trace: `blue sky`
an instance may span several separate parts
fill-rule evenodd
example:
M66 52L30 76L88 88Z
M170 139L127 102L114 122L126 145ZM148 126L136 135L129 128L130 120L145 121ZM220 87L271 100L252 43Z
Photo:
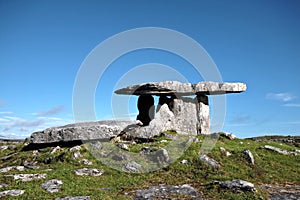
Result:
M0 136L21 138L29 136L33 131L73 122L72 101L73 88L77 73L84 60L97 45L111 36L130 29L145 27L159 27L171 29L187 35L202 45L217 65L224 81L239 81L247 83L248 88L245 93L227 95L226 117L223 131L231 132L240 137L275 134L286 135L299 135L300 131L300 36L300 2L295 0L257 1L144 1L65 1L0 0ZM201 77L195 75L189 63L175 55L163 51L147 49L126 54L113 62L101 79L96 92L95 101L97 119L107 119L112 116L111 99L113 90L121 77L137 66L149 63L157 63L175 68L190 82L204 81ZM136 112L134 98L129 101L129 110L133 117ZM141 82L137 77L133 82Z

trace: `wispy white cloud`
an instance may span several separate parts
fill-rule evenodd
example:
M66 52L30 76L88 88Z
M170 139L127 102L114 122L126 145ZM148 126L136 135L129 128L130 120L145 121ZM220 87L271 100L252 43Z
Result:
M286 122L289 124L300 124L300 121L292 121L290 122Z
M8 114L13 114L13 112L11 111L1 111L0 114L5 114L10 115Z
M296 98L297 97L290 93L269 93L267 94L266 95L266 99L272 100L276 100L286 102L290 101Z
M56 114L64 110L64 106L62 105L58 105L60 106L56 106L48 110L35 113L33 113L33 115L40 116L47 116Z
M46 121L38 119L36 120L32 120L18 119L14 121L13 120L11 124L6 125L3 131L8 131L14 128L19 127L35 127L41 125Z
M0 123L6 123L11 121L9 120L4 118L0 118Z
M300 104L294 103L286 103L288 104L284 104L283 106L290 107L300 107Z

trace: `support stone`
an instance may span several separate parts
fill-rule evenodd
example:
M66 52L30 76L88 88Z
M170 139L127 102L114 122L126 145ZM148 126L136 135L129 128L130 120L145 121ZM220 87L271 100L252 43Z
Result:
M198 134L210 134L210 119L209 104L208 97L205 95L197 95L195 99L197 102L198 128Z

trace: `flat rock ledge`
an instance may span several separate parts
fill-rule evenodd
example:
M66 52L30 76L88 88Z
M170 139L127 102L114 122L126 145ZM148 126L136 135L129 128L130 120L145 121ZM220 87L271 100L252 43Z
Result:
M297 156L299 154L296 152L290 151L279 149L281 148L274 147L269 145L265 145L264 148L268 150L271 150L284 155L293 155Z
M199 160L205 163L213 168L218 169L221 167L220 163L213 159L209 157L205 154L200 154L199 156Z
M148 189L135 191L135 195L131 198L134 200L145 200L164 199L171 199L169 200L175 199L179 199L177 198L172 198L172 196L176 195L180 195L181 199L183 195L189 198L188 199L200 200L203 199L199 197L199 194L196 189L191 186L187 184L183 184L185 185L177 186L167 186L163 185L157 186L152 186Z

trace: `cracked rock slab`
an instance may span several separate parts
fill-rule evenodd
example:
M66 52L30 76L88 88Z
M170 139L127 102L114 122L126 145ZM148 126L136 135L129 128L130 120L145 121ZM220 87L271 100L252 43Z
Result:
M47 177L47 174L17 174L13 175L4 175L8 177L13 177L15 181L16 180L20 180L24 182L31 181L35 179L42 179Z
M8 191L4 191L0 192L0 197L11 196L18 196L22 195L25 191L26 190L6 190Z
M41 185L41 189L42 188L51 193L53 193L58 192L61 187L61 186L63 183L63 181L56 179L51 179L53 180L49 180L45 182Z
M228 189L235 191L244 191L257 192L257 191L252 183L242 180L234 180L230 181L214 181L214 184L218 184L221 188Z
M103 170L94 168L84 168L80 169L74 170L75 174L81 176L99 176L103 174L104 172Z
M171 196L178 195L183 195L189 197L189 199L195 199L200 200L199 194L196 189L191 186L187 184L183 184L185 185L177 186L163 186L165 185L157 186L152 186L148 189L135 191L136 194L131 198L134 200L145 200L164 199L176 199L171 197Z
M91 199L90 196L76 196L74 197L61 197L54 199L57 200L90 200Z

